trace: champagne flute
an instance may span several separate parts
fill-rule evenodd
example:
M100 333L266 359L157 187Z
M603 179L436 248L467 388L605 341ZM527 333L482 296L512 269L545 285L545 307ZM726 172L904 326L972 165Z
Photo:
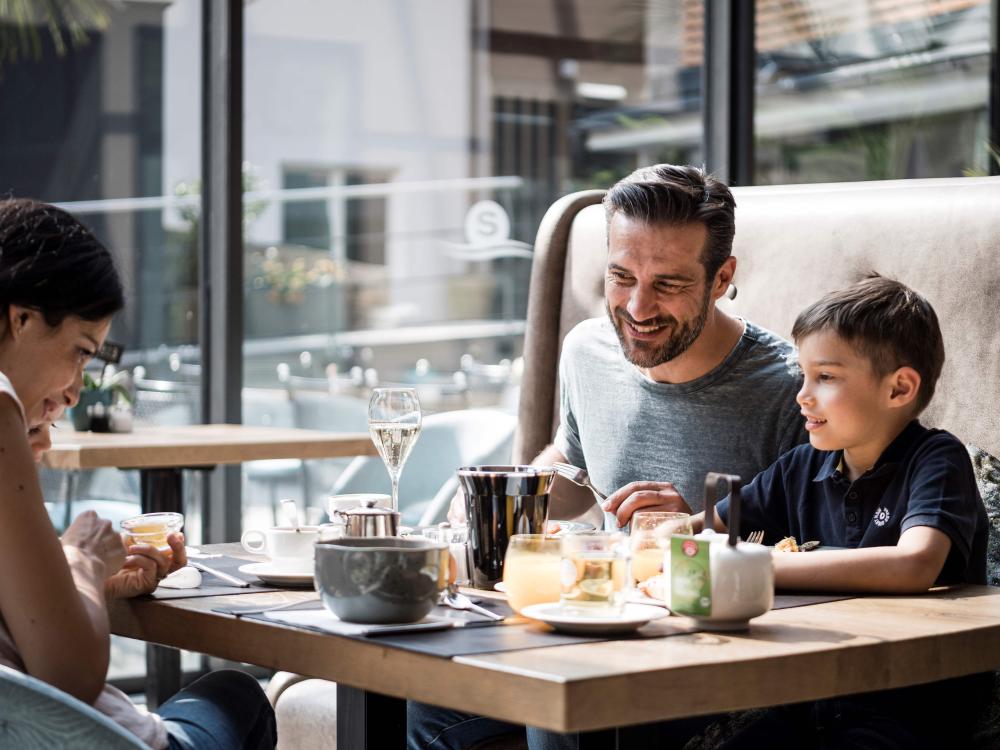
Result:
M368 411L368 419L369 431L374 444L388 471L392 485L392 511L398 511L398 485L400 474L409 454L419 435L421 427L421 415L419 402L415 390L411 388L375 388L370 399Z

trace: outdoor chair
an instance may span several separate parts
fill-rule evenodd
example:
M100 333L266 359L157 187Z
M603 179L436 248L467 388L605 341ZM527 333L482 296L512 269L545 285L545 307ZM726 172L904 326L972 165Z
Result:
M276 526L285 522L279 517L278 508L279 503L278 490L283 485L297 485L304 492L306 482L303 462L299 459L275 459L271 460L248 461L243 464L243 471L249 485L260 484L266 486L271 510ZM242 395L242 422L246 425L273 427L294 427L294 409L285 391L277 389L251 388L244 388Z
M15 747L21 750L48 750L52 748L73 748L77 750L133 750L147 747L139 739L89 705L42 681L5 666L0 666L0 747Z
M338 383L330 379L293 377L286 378L285 385L293 411L294 425L299 428L341 433L367 433L367 395L350 392L340 392ZM304 461L304 497L306 507L316 502L325 507L325 494L350 464L349 458Z

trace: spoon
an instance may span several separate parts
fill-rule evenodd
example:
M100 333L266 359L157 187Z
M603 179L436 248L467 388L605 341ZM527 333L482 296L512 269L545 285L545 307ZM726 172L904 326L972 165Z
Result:
M294 500L288 499L282 499L281 504L286 520L288 520L291 528L297 532L300 530L299 517L297 506Z

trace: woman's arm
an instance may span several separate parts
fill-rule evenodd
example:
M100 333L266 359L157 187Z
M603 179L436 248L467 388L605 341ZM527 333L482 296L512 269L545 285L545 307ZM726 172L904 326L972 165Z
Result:
M933 586L941 572L951 546L950 538L938 529L916 526L904 532L895 546L874 547L801 553L775 552L773 556L775 571L776 588L868 593L923 593Z
M29 673L90 704L96 699L105 681L109 658L109 628L103 593L103 582L114 563L113 547L105 540L110 524L98 521L94 515L75 522L69 545L63 546L54 531L46 511L21 415L12 399L0 396L0 611Z

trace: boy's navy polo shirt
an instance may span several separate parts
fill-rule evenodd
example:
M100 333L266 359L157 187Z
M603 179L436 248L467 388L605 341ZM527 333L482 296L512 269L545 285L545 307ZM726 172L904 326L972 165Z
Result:
M852 483L839 469L843 451L819 451L807 443L790 450L755 478L741 493L741 533L759 529L765 530L764 544L773 544L790 535L800 542L818 540L824 545L852 548L896 545L902 533L913 526L929 526L946 534L953 542L938 582L984 584L988 525L967 451L955 436L945 431L925 428L914 419L885 450L873 467ZM727 522L729 497L716 506L723 522Z

